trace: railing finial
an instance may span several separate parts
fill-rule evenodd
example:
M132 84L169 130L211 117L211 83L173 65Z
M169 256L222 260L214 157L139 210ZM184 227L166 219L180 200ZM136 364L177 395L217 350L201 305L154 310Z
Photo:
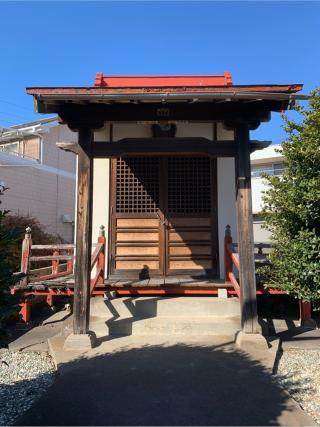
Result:
M231 226L230 225L226 225L225 234L225 236L231 236Z
M32 229L30 227L26 227L25 231L26 233L25 232L25 237L28 238L32 235L31 234Z
M99 236L103 236L104 238L105 234L105 226L103 225L102 224L99 228Z

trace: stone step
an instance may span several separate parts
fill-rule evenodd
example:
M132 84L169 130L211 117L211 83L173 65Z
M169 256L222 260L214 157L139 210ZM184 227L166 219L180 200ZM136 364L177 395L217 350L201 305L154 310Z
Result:
M132 335L132 326L135 320L133 317L128 318L108 319L104 319L100 317L90 317L89 329L95 333L97 337L112 336L123 336Z
M195 297L191 296L189 297L138 297L134 298L128 297L105 300L102 298L91 298L91 315L95 317L112 318L128 317L133 316L144 317L179 316L183 317L188 316L200 317L215 316L227 317L240 315L240 306L238 298Z
M105 300L100 297L91 298L90 305L90 315L93 317L100 317L106 319L113 319L130 317L135 314L135 307L131 300L133 299L127 297L123 298L117 298L110 300Z
M240 313L239 300L235 298L222 299L211 297L141 297L134 298L127 297L108 300L101 298L91 298L91 306L90 329L95 332L98 337L128 335L194 335L211 335L215 336L222 335L233 336L240 328Z
M133 302L136 308L135 314L142 317L158 317L165 316L184 317L189 316L196 317L219 316L223 317L238 316L240 313L240 306L238 298L229 298L203 297L192 296L188 297L141 297L134 300Z
M201 318L183 317L154 317L156 318L143 319L133 322L132 327L132 335L169 335L192 336L199 336L203 335L210 336L229 336L234 339L236 332L240 330L240 317L220 318L222 317L205 317Z
M196 336L204 335L211 336L229 336L233 339L237 331L240 331L240 317L231 317L227 318L215 317L191 318L193 317L166 317L162 317L144 318L145 319L133 318L125 318L114 320L107 320L100 318L91 317L90 322L90 330L94 331L97 337L111 336L138 335L167 335Z

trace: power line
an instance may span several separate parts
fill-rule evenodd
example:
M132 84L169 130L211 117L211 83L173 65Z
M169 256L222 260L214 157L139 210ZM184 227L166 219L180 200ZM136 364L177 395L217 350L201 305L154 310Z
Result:
M14 103L1 99L0 100L1 103L5 103L19 108L27 111L30 111L30 109L26 108Z
M25 116L17 114L11 113L0 111L0 115L2 115L16 117L25 119Z

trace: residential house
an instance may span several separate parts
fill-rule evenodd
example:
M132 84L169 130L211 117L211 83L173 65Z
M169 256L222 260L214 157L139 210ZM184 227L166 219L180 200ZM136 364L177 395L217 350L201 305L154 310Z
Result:
M38 219L46 228L47 232L57 234L67 241L72 243L74 234L75 191L76 177L76 156L72 153L63 152L55 145L59 141L76 141L76 134L65 126L60 126L56 117L32 122L5 129L0 127L0 183L9 189L2 198L2 208L7 209L16 214L25 215L30 215Z
M282 174L284 166L283 164L284 156L278 152L280 145L276 144L273 144L259 151L256 151L251 154L251 174L252 196L252 206L253 218L254 238L255 242L270 242L270 232L263 228L264 221L261 215L261 213L263 206L263 194L267 187L267 181L260 175L265 173L271 176L278 176Z

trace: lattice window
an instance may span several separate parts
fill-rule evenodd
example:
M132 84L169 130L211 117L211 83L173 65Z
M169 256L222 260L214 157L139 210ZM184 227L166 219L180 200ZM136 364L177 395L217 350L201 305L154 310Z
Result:
M211 210L211 196L210 159L204 157L200 157L190 158L192 157L178 158L173 157L168 159L168 209L169 213L209 213Z
M159 208L159 159L150 157L140 158L118 158L116 162L116 209L118 213L151 213L156 212Z

